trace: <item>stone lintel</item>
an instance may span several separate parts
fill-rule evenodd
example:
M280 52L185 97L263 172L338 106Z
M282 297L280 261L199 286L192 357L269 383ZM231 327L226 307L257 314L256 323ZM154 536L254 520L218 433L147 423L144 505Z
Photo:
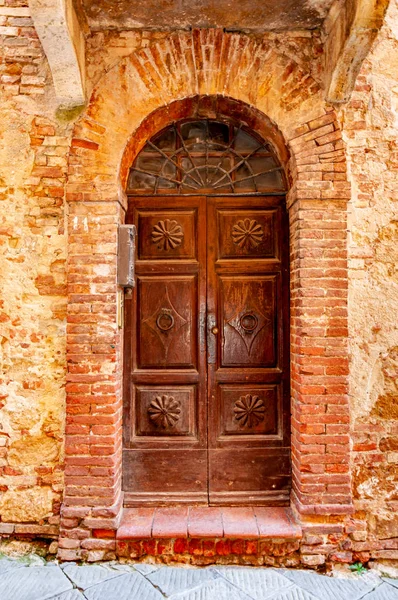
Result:
M344 103L349 100L362 64L370 50L373 42L384 21L384 16L390 0L349 0L345 3L337 0L324 23L323 30L327 37L325 45L325 63L326 97L327 101L333 103Z
M59 107L65 109L70 109L85 104L85 40L77 16L70 0L30 0L29 5L31 16L50 65Z

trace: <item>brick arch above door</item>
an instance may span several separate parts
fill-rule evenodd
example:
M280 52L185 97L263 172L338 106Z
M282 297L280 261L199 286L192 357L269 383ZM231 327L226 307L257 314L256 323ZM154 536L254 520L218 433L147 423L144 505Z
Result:
M177 100L218 95L228 100L235 99L268 118L259 119L259 123L268 121L281 137L280 148L286 147L299 124L311 121L324 114L325 106L321 85L310 59L303 54L296 59L293 52L283 52L275 40L238 33L231 33L211 29L176 33L128 55L107 71L94 87L87 107L75 126L75 144L93 152L83 154L82 159L88 158L86 169L90 171L92 184L87 193L101 192L106 189L108 195L120 193L124 187L124 166L129 167L129 148L125 145L133 134L135 139L133 146L138 152L145 139L139 139L140 124L161 107L171 107ZM71 186L76 182L73 170L68 173ZM153 133L159 130L155 118ZM104 173L104 163L108 168ZM229 102L231 111L233 102Z
M63 507L63 537L77 539L71 515L80 514L80 525L96 548L91 531L98 528L115 529L122 510L121 475L121 387L122 368L121 337L116 320L116 248L117 224L123 222L125 204L124 191L128 170L136 155L150 135L174 120L189 104L193 104L198 115L213 116L215 106L223 106L223 114L244 114L248 125L272 142L286 171L290 186L288 201L290 225L291 285L291 335L293 504L301 514L346 514L352 510L349 465L349 411L348 400L346 205L350 192L346 176L345 151L335 114L315 94L310 101L303 100L303 110L283 108L281 99L273 115L279 114L278 126L263 111L269 101L259 100L254 107L242 101L245 90L237 86L235 99L219 95L178 98L182 93L175 91L174 100L167 104L161 94L156 98L149 90L145 107L145 89L134 87L128 67L122 63L97 88L85 113L76 125L70 154L67 199L69 203L69 240L68 353L66 490ZM77 558L86 556L87 543L79 544L71 553ZM189 80L184 80L178 88L189 90Z

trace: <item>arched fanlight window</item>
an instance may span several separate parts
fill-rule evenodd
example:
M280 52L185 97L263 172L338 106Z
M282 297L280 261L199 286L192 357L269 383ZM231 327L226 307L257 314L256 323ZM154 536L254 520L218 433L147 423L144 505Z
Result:
M283 170L271 146L250 132L245 127L209 119L177 122L167 127L150 139L137 157L130 171L127 190L131 193L148 193L157 194L174 193L191 195L209 191L213 193L231 193L282 192L286 190Z

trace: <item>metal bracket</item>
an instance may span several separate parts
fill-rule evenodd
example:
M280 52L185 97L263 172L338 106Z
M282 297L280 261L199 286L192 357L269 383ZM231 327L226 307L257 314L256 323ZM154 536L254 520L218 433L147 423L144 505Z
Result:
M119 225L118 230L118 285L127 288L131 288L135 286L135 249L136 229L135 225Z

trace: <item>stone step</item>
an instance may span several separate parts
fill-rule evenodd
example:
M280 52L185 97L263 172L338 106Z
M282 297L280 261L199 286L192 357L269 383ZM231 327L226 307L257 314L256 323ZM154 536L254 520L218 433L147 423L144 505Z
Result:
M245 561L255 564L265 556L278 556L283 563L283 557L296 554L302 534L301 528L294 518L290 508L248 507L166 507L150 508L126 508L119 528L116 534L116 552L118 556L139 559L144 559L151 556L167 562L175 561L202 564L216 561L218 557L238 556L245 557Z
M271 508L267 507L182 507L132 508L126 508L123 513L122 521L117 531L116 538L120 540L146 538L216 538L251 539L274 538L300 539L302 535L301 527L294 518L291 509L282 507Z

